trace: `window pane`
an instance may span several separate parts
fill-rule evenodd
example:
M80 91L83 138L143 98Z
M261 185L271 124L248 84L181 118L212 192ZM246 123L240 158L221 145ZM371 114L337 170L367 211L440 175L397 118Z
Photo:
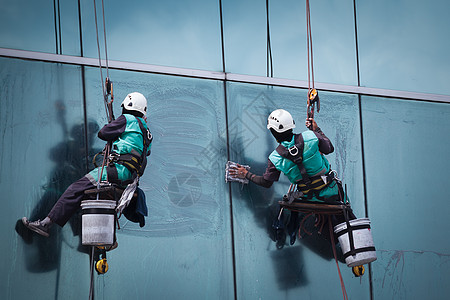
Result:
M55 53L56 49L54 17L53 10L53 1L40 1L18 0L10 1L0 0L0 47Z
M353 5L351 1L311 1L311 20L313 43L314 71L315 81L333 83L357 85L353 14ZM267 72L266 56L267 40L266 10L265 1L223 1L226 66L228 72L235 73L266 76ZM308 74L306 36L306 8L305 1L287 0L289 1L269 1L269 17L274 77L302 80L307 80Z
M218 2L206 0L186 1L169 0L165 1L152 1L142 0L129 2L125 6L123 1L113 0L105 3L107 45L108 57L114 60L138 62L159 65L222 71L220 32L220 24ZM82 7L84 44L85 56L97 58L98 53L92 1L85 0ZM97 10L99 31L102 53L102 58L105 58L101 2L97 1L98 6Z
M144 176L140 180L140 187L145 191L149 213L145 227L127 221L123 216L120 220L122 230L118 231L118 248L108 261L111 269L102 292L105 298L121 299L131 296L136 299L229 299L233 297L233 279L228 189L224 181L224 168L226 160L226 138L223 82L156 75L112 70L111 75L114 84L116 117L120 115L120 104L128 92L139 91L148 98L148 124L153 136L152 150ZM88 68L86 73L88 112L89 117L99 120L100 125L106 121L101 93L99 69ZM104 144L97 139L96 146L101 148ZM137 277L123 276L127 274L142 274ZM145 288L136 289L136 284Z
M450 248L447 225L450 208L447 191L448 179L447 175L450 164L447 159L450 142L450 105L370 97L363 97L363 110L365 154L369 213L371 218L373 235L377 250L378 260L373 264L374 296L380 299L396 298L409 299L439 299L449 292L448 282L450 266L447 253Z
M76 298L88 298L89 274L88 256L78 248L79 243L78 228L71 220L62 230L57 226L52 227L51 236L47 238L36 235L23 228L20 218L25 216L33 220L46 218L47 214L60 195L70 183L84 175L86 171L86 158L80 68L71 66L1 58L0 63L0 97L2 105L0 111L0 166L0 188L2 192L3 208L0 212L0 218L4 226L0 232L1 244L2 285L0 299L24 299L32 296L37 299Z
M79 21L78 5L78 1L63 1L59 0L58 3L60 8L59 12L60 15L59 20L61 23L61 54L79 56L81 55L80 44Z
M450 61L448 53L450 52L450 40L446 37L450 36L450 20L448 16L448 1L443 0L421 1L357 1L361 80L362 85L381 88L450 95L450 87L448 80L450 73Z
M288 190L289 182L283 174L280 179L268 190L251 183L244 186L236 183L232 183L233 197L233 216L235 233L238 299L299 299L303 296L313 299L335 299L342 295L331 246L328 242L317 235L310 236L306 234L292 246L286 244L283 249L277 250L276 245L271 238L271 226L277 213L276 204ZM304 123L306 112L305 98L306 91L297 89L275 88L233 83L228 85L229 104L228 108L231 158L234 161L251 166L251 172L261 176L267 165L267 158L278 144L266 128L267 118L271 111L277 108L283 108L291 112L297 126L294 132L301 132L305 130ZM332 168L336 170L344 183L348 184L350 201L357 216L364 217L364 206L358 113L357 96L332 93L322 93L321 97L322 103L321 111L316 116L317 123L334 144L336 151L328 156ZM350 269L344 264L340 264L349 295L356 295L369 298L368 277L355 281ZM327 289L323 289L323 282L327 282Z

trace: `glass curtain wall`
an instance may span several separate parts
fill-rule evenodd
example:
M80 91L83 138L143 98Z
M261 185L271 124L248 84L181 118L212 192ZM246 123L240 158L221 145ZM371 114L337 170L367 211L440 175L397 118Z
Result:
M335 299L342 295L337 271L329 244L316 234L304 236L293 245L277 251L271 226L277 210L277 203L290 186L284 175L269 190L251 184L224 183L224 169L227 159L251 166L251 171L261 176L276 142L265 127L268 114L276 108L289 109L297 123L296 132L302 132L306 111L306 90L229 81L228 72L262 80L275 76L274 82L303 84L307 77L305 1L141 1L129 2L105 1L106 31L103 26L101 1L96 1L101 58L105 58L103 32L107 33L108 59L125 63L125 70L108 70L114 83L116 116L120 115L120 103L128 92L141 91L149 101L149 126L154 138L149 164L140 184L146 195L149 214L144 228L121 217L118 235L119 247L108 254L109 272L95 276L95 298L229 299L278 298ZM355 215L370 218L378 258L361 279L354 277L341 258L340 266L349 298L374 299L396 298L401 299L444 298L447 293L449 245L446 239L448 207L445 194L450 98L441 103L425 102L427 95L417 94L421 101L368 96L364 93L414 92L449 95L448 41L449 25L445 0L392 2L342 1L311 1L315 80L332 87L333 92L320 91L321 111L315 115L319 126L335 145L335 152L327 157L347 187ZM67 186L92 168L92 156L105 146L95 135L106 120L99 69L85 65L98 57L93 0L43 2L0 0L0 52L25 50L33 61L16 59L5 53L0 59L0 186L4 208L0 214L1 257L0 298L75 299L89 297L89 250L80 245L80 215L76 215L64 228L53 227L49 240L31 233L21 226L20 217L43 218ZM136 63L170 67L168 73L182 70L189 77L201 70L224 76L222 80L200 79L137 72ZM361 95L344 93L359 84ZM68 57L75 60L68 64L56 63ZM315 234L314 219L306 223ZM46 54L56 62L42 62Z

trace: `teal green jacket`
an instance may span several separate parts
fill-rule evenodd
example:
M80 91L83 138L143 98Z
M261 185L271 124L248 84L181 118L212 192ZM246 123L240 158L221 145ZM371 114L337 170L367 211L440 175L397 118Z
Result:
M311 177L325 174L329 172L331 168L329 163L323 154L328 154L334 151L334 149L331 143L319 129L314 132L310 130L301 133L304 141L303 152L303 165L307 174ZM302 177L300 170L295 163L288 159L282 157L275 149L269 156L270 162L274 165L277 170L285 174L291 183L296 184ZM334 181L318 193L318 197L313 197L312 201L322 201L317 198L327 198L338 194L338 187ZM285 141L281 143L284 147L289 148L295 145L295 134L290 142ZM318 139L318 134L322 138Z
M304 143L303 152L303 165L307 173L310 177L328 173L330 169L330 165L328 161L319 150L319 140L313 131L308 130L302 133ZM296 183L303 178L302 177L299 169L295 163L288 159L281 157L275 149L269 156L269 160L273 163L276 168L287 176L291 183ZM294 146L295 142L295 134L289 142L285 141L280 144L287 148Z
M134 150L141 154L144 149L144 137L136 117L130 114L123 114L102 128L97 135L103 140L113 142L112 151L118 154L127 154ZM117 176L120 181L130 181L135 175L123 165L119 164L115 164L117 171ZM101 173L101 180L104 181L108 180L107 175L106 168L102 170L101 167L93 170L88 174L86 175L95 186ZM144 157L145 161L144 164L146 164L146 156L150 154L151 142L147 149L148 153ZM146 122L141 118L139 118L145 129L148 129Z

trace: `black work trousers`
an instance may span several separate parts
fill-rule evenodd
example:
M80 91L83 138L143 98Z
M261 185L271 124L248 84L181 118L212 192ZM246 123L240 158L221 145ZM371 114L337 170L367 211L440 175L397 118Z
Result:
M71 184L61 196L51 210L48 216L53 222L61 226L61 227L65 225L71 217L73 215L77 212L81 205L81 201L83 200L84 196L84 192L89 189L95 188L91 181L85 176L77 181Z

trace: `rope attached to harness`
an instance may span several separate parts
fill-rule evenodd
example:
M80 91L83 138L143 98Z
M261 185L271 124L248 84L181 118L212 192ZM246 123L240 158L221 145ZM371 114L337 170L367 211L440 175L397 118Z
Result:
M104 41L106 60L106 70L107 76L105 82L103 80L102 66L100 46L99 37L97 17L96 0L93 0L95 21L97 43L99 64L100 76L102 87L102 91L104 102L106 114L109 124L114 118L112 107L113 100L114 100L112 83L109 78L109 72L108 63L106 31L105 15L104 4L103 0L102 1L103 32L104 36ZM100 190L100 182L103 175L104 168L108 166L108 158L110 154L112 146L112 142L108 142L104 149L104 153L101 167L99 170L97 186L97 192L96 199L99 200ZM93 271L95 262L94 249L95 246L92 246L90 256L90 284L89 299L92 300L94 299L94 273Z
M314 118L315 105L317 102L317 112L321 111L320 110L320 103L318 93L316 89L315 90L314 77L313 50L312 33L311 27L310 6L309 0L306 0L306 20L307 42L307 46L308 68L308 83L307 106L307 118ZM312 130L312 123L309 128Z

